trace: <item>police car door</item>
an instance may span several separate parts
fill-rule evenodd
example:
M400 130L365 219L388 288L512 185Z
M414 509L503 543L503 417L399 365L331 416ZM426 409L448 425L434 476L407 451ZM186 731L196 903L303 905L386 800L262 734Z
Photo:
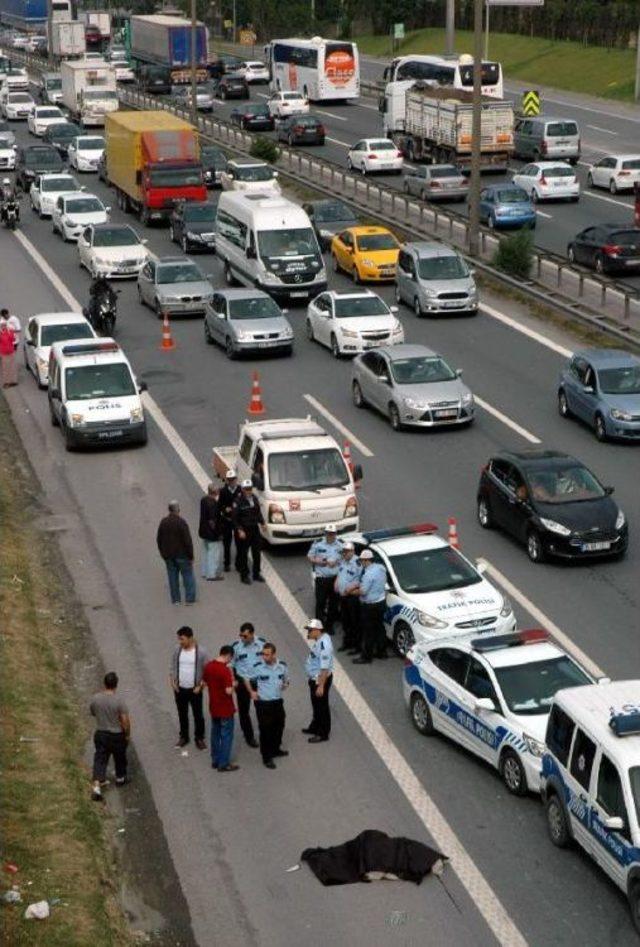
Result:
M595 784L594 802L591 808L591 832L594 844L594 855L601 866L620 887L626 889L626 869L633 859L633 848L628 805L625 799L623 785L618 768L606 754L602 753L598 762ZM607 822L617 818L622 820L622 829L607 828Z
M589 805L590 789L596 752L596 746L593 740L580 728L576 727L573 744L568 766L564 771L564 780L568 791L566 802L573 834L575 838L592 856L597 858L590 830Z
M372 550L375 561L380 563L384 566L387 575L386 586L386 604L384 618L385 632L388 638L394 639L393 629L396 622L405 619L407 625L411 628L412 622L413 606L407 605L403 598L396 579L387 559L374 547Z
M501 727L504 733L505 723L504 717L499 713L501 705L492 680L485 666L471 654L464 689L466 723L471 741L469 745L473 752L494 765L497 765L497 750L499 741L496 730ZM492 700L495 710L479 709L477 703L480 698Z
M431 680L425 681L436 689L431 709L435 727L456 741L471 748L471 740L464 725L465 706L467 702L463 685L466 680L469 663L469 654L455 648L444 647L431 650L429 656L436 669Z

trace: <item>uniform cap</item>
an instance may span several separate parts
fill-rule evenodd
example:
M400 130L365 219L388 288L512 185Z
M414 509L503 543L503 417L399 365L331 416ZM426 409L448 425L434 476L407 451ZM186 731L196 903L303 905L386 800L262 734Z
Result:
M336 525L331 523L326 525L325 529L325 533L337 533L337 529Z
M360 554L359 558L362 560L369 560L374 558L373 553L370 549L364 549Z
M252 488L253 485L251 479L246 479L241 482L241 487L244 488Z
M343 551L355 550L354 549L354 545L353 543L349 541L344 541L342 547Z
M225 474L226 479L233 479L237 478L237 474L235 470L234 469L231 469L227 470L226 475Z
M324 628L322 621L314 618L309 621L304 627L308 630L316 629L319 630L323 630Z

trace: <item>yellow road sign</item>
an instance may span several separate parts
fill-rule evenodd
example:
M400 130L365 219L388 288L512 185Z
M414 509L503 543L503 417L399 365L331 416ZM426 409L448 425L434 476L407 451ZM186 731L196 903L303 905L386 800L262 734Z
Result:
M528 90L523 93L522 98L522 110L524 115L528 117L539 115L541 110L540 95L537 90Z

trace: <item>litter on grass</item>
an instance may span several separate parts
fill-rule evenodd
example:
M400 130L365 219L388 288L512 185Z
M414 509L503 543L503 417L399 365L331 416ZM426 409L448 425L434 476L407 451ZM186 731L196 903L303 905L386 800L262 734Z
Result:
M29 905L26 910L24 916L25 919L37 919L42 920L48 918L50 915L50 907L48 901L44 900L43 901L35 902Z

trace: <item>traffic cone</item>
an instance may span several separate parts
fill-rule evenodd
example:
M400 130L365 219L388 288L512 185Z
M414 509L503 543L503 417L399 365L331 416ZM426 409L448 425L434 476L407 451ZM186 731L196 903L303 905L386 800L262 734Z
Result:
M164 351L172 350L176 348L176 344L171 334L168 314L165 310L163 321L162 337L160 349Z
M448 517L448 541L450 546L460 551L460 544L457 529L457 520L453 517Z
M252 391L250 401L247 409L249 414L254 415L261 415L265 413L265 408L262 401L262 398L258 372L257 371L253 373Z

